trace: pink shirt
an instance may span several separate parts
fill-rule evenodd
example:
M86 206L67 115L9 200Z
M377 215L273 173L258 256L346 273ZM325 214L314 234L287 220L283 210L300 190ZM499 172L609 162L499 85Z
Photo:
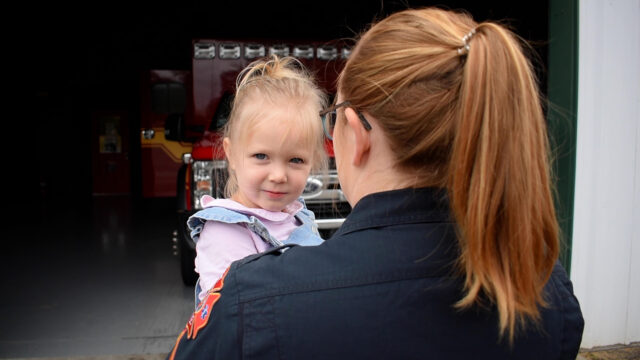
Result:
M243 258L249 255L265 251L271 246L242 224L232 224L215 221L207 221L204 226L196 245L195 271L200 274L200 286L202 290L198 295L200 301L206 293L222 275L232 262ZM258 208L249 208L231 199L215 199L206 195L200 200L204 207L221 207L259 218L272 236L281 241L286 240L294 229L301 224L295 217L296 213L303 209L302 203L295 201L287 206L281 213Z

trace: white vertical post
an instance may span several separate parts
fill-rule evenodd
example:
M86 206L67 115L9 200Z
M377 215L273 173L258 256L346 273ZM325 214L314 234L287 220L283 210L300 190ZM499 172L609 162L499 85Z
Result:
M581 0L579 6L578 115L572 264L571 269L576 294L581 304L586 323L582 346L587 348L640 341L640 0Z

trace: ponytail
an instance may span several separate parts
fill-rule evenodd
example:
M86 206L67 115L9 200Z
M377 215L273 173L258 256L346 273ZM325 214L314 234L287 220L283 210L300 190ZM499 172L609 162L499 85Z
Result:
M461 251L460 264L466 275L466 295L456 304L463 308L470 306L484 293L494 301L499 311L499 327L501 334L507 332L509 339L513 340L516 327L528 319L538 321L539 315L538 306L545 304L542 294L543 287L550 275L559 252L558 229L551 190L546 129L535 78L515 36L499 25L491 23L483 23L476 28L476 33L470 41L460 90L458 127L452 148L448 186L452 209L459 226Z

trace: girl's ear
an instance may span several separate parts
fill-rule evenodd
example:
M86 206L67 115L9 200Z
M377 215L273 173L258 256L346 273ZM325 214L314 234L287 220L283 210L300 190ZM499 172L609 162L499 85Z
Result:
M351 108L347 107L344 111L346 118L346 124L350 129L353 134L354 146L354 151L352 160L353 166L360 166L365 164L368 159L371 144L370 141L370 134L363 126L357 113Z
M232 161L231 152L231 148L230 139L226 136L223 140L223 149L225 153L225 155L229 164L230 169L235 170L234 162Z

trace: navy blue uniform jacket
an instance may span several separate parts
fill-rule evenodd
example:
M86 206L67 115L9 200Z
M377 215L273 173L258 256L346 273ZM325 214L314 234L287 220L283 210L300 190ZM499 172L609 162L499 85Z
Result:
M196 313L178 339L169 358L184 359L508 359L575 359L580 345L584 322L569 279L562 267L558 264L545 288L545 298L549 305L541 311L541 323L518 334L512 347L498 336L498 316L493 306L477 307L462 311L453 307L462 296L462 278L455 273L455 264L458 254L456 236L445 193L434 189L406 189L373 194L361 199L336 234L322 245L314 247L294 246L283 252L273 251L249 257L233 263L224 278L210 293L207 303Z

